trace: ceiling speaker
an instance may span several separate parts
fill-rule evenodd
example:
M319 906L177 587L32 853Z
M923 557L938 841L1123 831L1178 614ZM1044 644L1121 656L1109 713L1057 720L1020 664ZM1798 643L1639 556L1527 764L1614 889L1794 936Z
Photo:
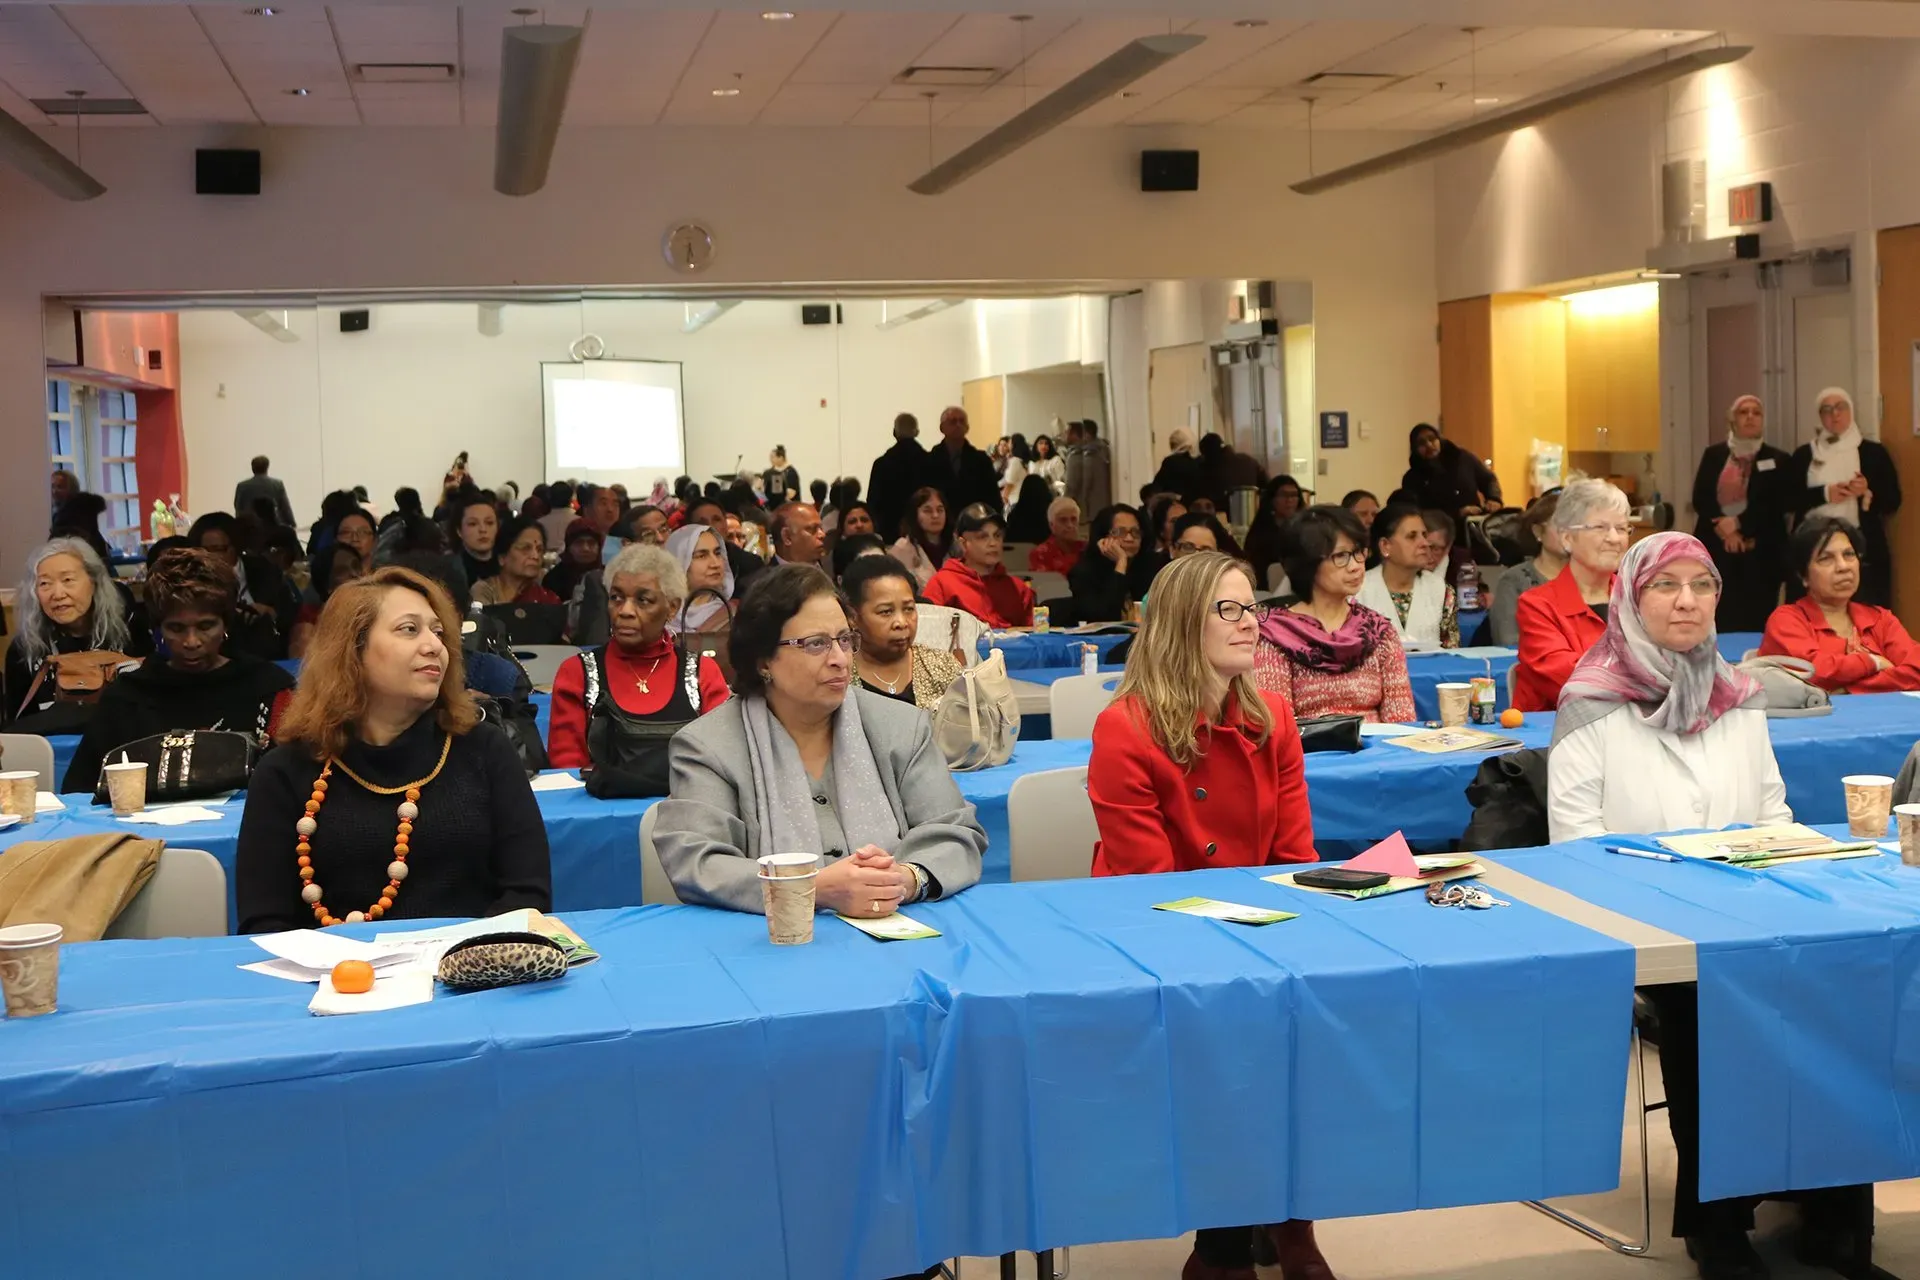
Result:
M196 153L195 171L197 195L258 195L261 190L261 153L257 150L227 149L198 149Z
M1187 192L1197 191L1199 187L1199 152L1195 150L1142 150L1141 155L1141 191L1146 192L1177 191Z

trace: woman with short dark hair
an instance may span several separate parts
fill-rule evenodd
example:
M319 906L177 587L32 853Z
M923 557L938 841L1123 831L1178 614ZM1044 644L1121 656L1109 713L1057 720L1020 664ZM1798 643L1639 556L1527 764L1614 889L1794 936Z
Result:
M1773 610L1767 622L1759 653L1800 658L1813 664L1812 681L1833 693L1867 693L1920 690L1920 648L1891 610L1860 602L1857 596L1864 579L1867 540L1859 528L1833 516L1812 516L1794 531L1787 548L1789 568L1806 594Z
M1366 571L1354 598L1390 622L1400 639L1402 648L1417 647L1426 649L1457 648L1460 643L1455 596L1442 574L1429 568L1429 525L1420 509L1404 503L1390 503L1376 516L1370 535L1379 552L1380 562Z
M912 902L948 896L978 881L986 836L932 741L931 723L924 712L855 686L851 667L861 642L830 579L814 566L782 565L757 575L734 622L730 640L737 698L681 730L672 741L672 795L662 803L654 841L662 864L683 901L756 913L764 911L755 859L769 853L811 852L823 856L815 896L821 909L877 920Z
M886 554L862 556L847 567L840 584L861 642L853 674L863 689L931 711L962 671L962 665L948 650L916 644L918 625L916 585L910 571Z
M475 583L470 593L472 602L478 605L515 604L555 605L565 603L541 584L546 546L544 531L537 520L522 516L509 521L496 540L499 551L497 573Z
M939 489L929 486L914 491L907 504L898 541L892 545L891 554L911 570L922 589L929 583L952 552L952 533L944 498Z
M114 750L137 740L172 731L194 729L231 730L251 735L262 748L269 745L273 720L294 685L294 679L274 663L244 654L227 655L222 651L238 601L235 570L222 558L202 548L166 551L156 562L144 584L144 603L158 642L153 656L108 684L75 752L60 789L66 792L95 792L102 764Z
M1146 599L1152 580L1154 567L1148 556L1147 537L1139 511L1125 504L1115 504L1101 510L1093 519L1089 540L1068 578L1079 623L1122 621L1128 605Z

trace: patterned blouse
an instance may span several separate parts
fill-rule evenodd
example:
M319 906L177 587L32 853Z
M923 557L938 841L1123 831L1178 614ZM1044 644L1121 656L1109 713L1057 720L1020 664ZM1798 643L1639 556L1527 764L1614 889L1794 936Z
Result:
M948 651L916 644L911 648L912 686L912 702L923 710L931 711L962 672L962 663ZM882 683L862 678L856 659L853 676L871 692L904 701L906 690L891 691Z
M1454 588L1448 585L1445 590L1440 625L1440 644L1443 649L1459 648L1461 644L1457 613L1457 603ZM1414 593L1410 592L1389 592L1396 614L1399 627L1403 630L1407 627L1410 613L1414 603Z
M1256 644L1254 678L1257 687L1285 698L1297 719L1328 715L1361 715L1368 722L1410 723L1417 719L1404 654L1397 637L1389 632L1364 661L1350 671L1337 674L1314 670L1293 662L1282 648L1263 637Z

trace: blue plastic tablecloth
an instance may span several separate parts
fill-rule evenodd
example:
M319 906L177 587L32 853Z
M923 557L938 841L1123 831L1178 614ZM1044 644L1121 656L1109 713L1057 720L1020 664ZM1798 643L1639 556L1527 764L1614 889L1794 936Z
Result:
M1029 678L1025 673L1032 668L1066 668L1077 674L1080 669L1081 646L1087 643L1095 644L1104 661L1106 653L1131 637L1131 632L1088 635L1075 635L1057 632L983 636L978 645L983 656L995 647L1001 650L1009 670L1021 673L1018 678Z
M1737 663L1748 650L1759 649L1763 638L1763 632L1726 632L1717 634L1716 641L1718 650L1727 661Z
M1317 897L1231 872L981 888L914 911L945 937L883 944L823 917L811 947L771 948L761 918L683 906L569 916L605 958L557 983L438 998L428 1005L360 1017L312 1018L309 988L237 969L262 954L242 939L72 945L64 950L60 1013L0 1025L0 1221L10 1274L255 1277L264 1257L282 1280L376 1275L524 1276L531 1259L562 1260L570 1274L668 1280L710 1275L859 1280L917 1270L945 1257L1172 1235L1200 1226L1391 1212L1596 1191L1616 1184L1633 969L1631 949L1526 906L1477 913L1429 908L1417 893L1362 904ZM1300 919L1256 930L1149 909L1193 893L1299 911ZM329 1239L378 1243L373 1254L289 1239L288 1189L309 1188Z
M1609 855L1595 842L1498 855L1516 869L1604 907L1691 939L1697 944L1701 1118L1700 1196L1704 1199L1908 1178L1920 1174L1920 874L1888 854L1855 861L1809 863L1760 871L1697 863L1667 863Z
M1507 695L1507 672L1517 661L1517 652L1511 649L1489 647L1483 651L1440 650L1406 654L1406 663L1418 721L1437 721L1440 715L1437 685L1446 682L1464 683L1474 678L1491 675L1495 683L1496 707L1502 710L1510 704Z
M52 748L54 757L54 767L53 784L56 790L61 786L81 740L80 735L48 735L46 739Z

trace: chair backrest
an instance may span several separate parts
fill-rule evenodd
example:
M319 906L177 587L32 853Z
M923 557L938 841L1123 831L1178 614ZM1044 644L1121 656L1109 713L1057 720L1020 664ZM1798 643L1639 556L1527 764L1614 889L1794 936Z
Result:
M59 780L54 776L56 761L51 743L42 736L24 734L0 734L0 766L9 771L35 770L39 775L37 790L44 792L58 792Z
M1507 700L1506 705L1510 708L1516 706L1516 694L1518 663L1516 662L1508 667L1505 678Z
M551 689L560 667L568 659L577 655L583 650L571 645L514 645L512 650L526 672L529 679L536 688Z
M1037 602L1044 602L1070 596L1072 592L1066 575L1054 572L1038 572L1025 575L1033 590Z
M1009 573L1017 576L1026 574L1030 564L1030 557L1035 545L1030 543L1009 543L1003 546L1003 565Z
M642 879L642 903L647 905L660 904L677 904L681 902L671 881L664 869L653 840L653 834L660 806L656 804L649 807L643 816L640 826L640 848Z
M1088 877L1099 833L1086 787L1086 766L1025 774L1014 781L1008 797L1011 879L1017 882Z
M1750 661L1760 655L1760 650L1757 648L1750 648L1743 651L1740 660L1742 662Z
M982 659L978 641L991 630L983 620L962 610L947 606L920 604L917 609L918 619L915 643L942 651L958 648L965 666L977 665Z
M226 873L217 858L203 850L169 847L162 850L153 876L102 935L108 939L149 939L179 937L215 937L228 935L228 898Z
M1114 672L1105 674L1068 676L1055 681L1050 688L1050 710L1053 736L1057 739L1089 738L1098 715L1113 701L1114 689L1124 673Z
M1291 586L1281 562L1276 561L1270 565L1267 574L1267 587L1270 592L1276 595L1292 595Z

